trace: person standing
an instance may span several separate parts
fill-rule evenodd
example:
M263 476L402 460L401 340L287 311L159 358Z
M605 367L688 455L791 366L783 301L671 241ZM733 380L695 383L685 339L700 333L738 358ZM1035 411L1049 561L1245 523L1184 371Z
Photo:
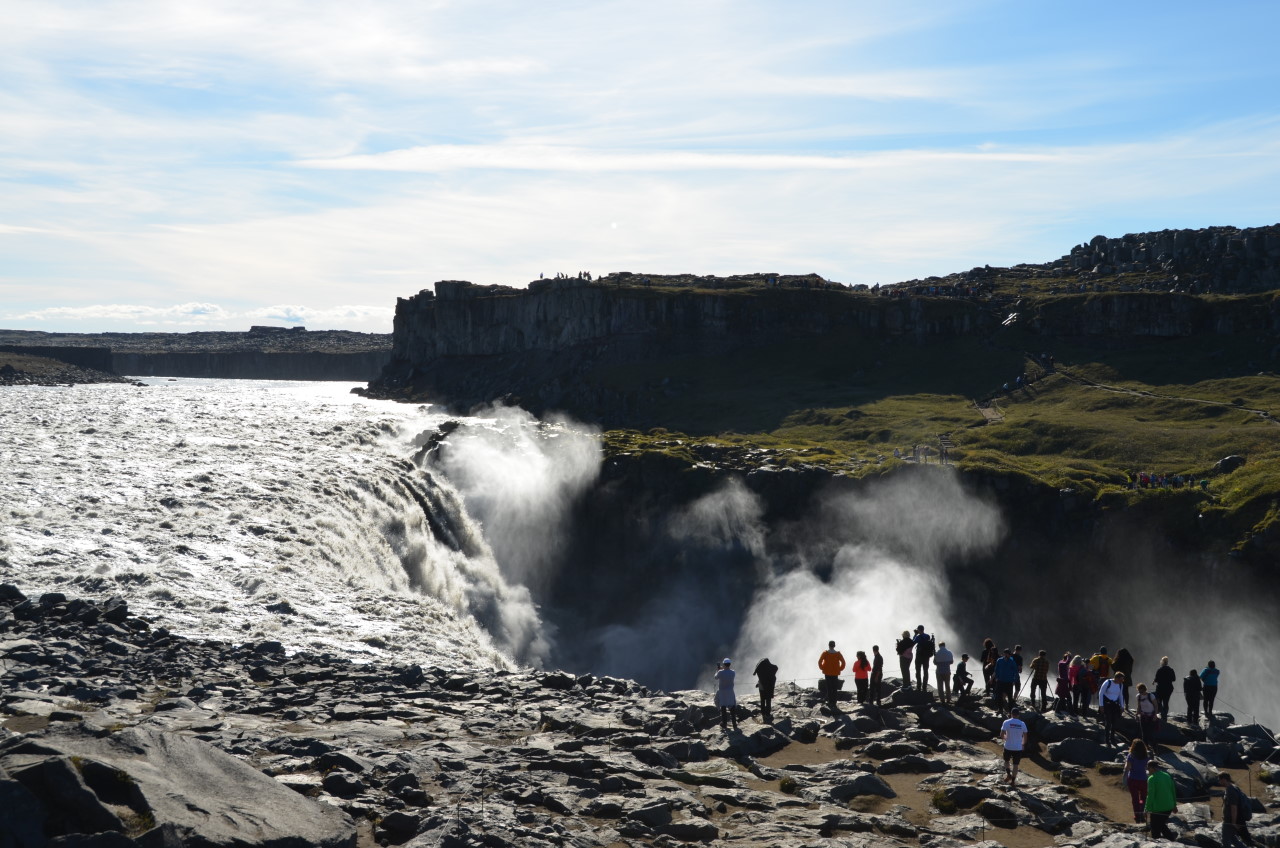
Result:
M984 679L984 695L993 696L995 691L994 682L994 666L1000 655L994 641L990 638L984 639L983 648L979 660Z
M1151 835L1153 839L1166 839L1171 841L1175 838L1168 826L1169 817L1176 809L1176 789L1171 776L1153 758L1148 760L1147 767L1148 777L1145 810L1150 820Z
M1126 704L1131 703L1130 692L1130 687L1134 678L1133 673L1135 661L1128 649L1122 647L1113 658L1111 666L1114 671L1120 672L1125 675L1124 700Z
M1155 696L1159 710L1161 720L1167 722L1170 709L1170 700L1174 691L1177 680L1176 672L1168 665L1170 659L1166 656L1161 658L1161 663L1154 675L1153 680L1155 687Z
M935 642L933 637L925 632L923 625L918 625L913 640L915 655L915 671L917 688L924 693L928 691L929 666L935 651Z
M904 630L900 639L896 641L895 649L899 659L902 678L902 689L907 690L911 689L911 670L913 643L911 635L909 631Z
M1198 673L1193 668L1183 680L1183 688L1187 706L1187 723L1199 725L1200 708L1203 684Z
M871 671L871 665L864 651L858 650L856 654L856 658L852 666L852 670L854 675L857 695L857 703L862 704L867 702L869 686L868 682Z
M839 676L846 666L845 660L842 654L836 650L834 641L829 641L828 650L824 651L819 660L819 667L824 676L825 692L827 701L832 714L838 713L837 700L837 693L840 681Z
M1154 744L1154 736L1158 723L1158 704L1154 695L1149 692L1145 684L1140 683L1137 687L1137 696L1135 706L1139 722L1140 737L1150 744Z
M1079 714L1087 715L1089 711L1089 704L1092 694L1092 688L1089 675L1090 670L1081 655L1074 655L1069 670L1069 677L1074 703L1073 711Z
M1026 725L1020 718L1020 709L1015 706L1010 709L1009 718L1002 724L1001 733L1006 780L1011 787L1015 785L1018 774L1028 729Z
M1205 669L1200 672L1200 678L1203 684L1202 691L1205 719L1211 723L1213 718L1213 708L1218 690L1218 684L1220 671L1213 660L1209 660Z
M954 659L954 655L946 646L946 642L940 642L934 655L933 660L935 668L936 689L939 699L944 703L949 703L951 696L951 669Z
M1112 677L1112 658L1108 655L1106 646L1101 646L1096 654L1089 658L1088 663L1099 681L1108 679Z
M735 730L739 728L736 713L736 697L734 689L735 671L731 669L731 662L730 658L724 658L715 674L715 678L718 684L714 702L720 711L720 722L721 728L726 728L731 719Z
M1011 650L1006 648L1003 652L1003 656L995 662L996 707L999 712L1005 712L1013 707L1016 702L1015 692L1018 680L1018 669Z
M1070 675L1071 655L1069 651L1063 654L1057 665L1057 679L1055 693L1056 699L1055 710L1065 709L1071 712L1075 712L1070 683Z
M883 669L884 660L878 645L873 645L872 650L872 669L869 684L871 704L880 705L882 695Z
M1135 822L1140 824L1144 822L1148 789L1148 778L1147 767L1150 760L1149 750L1141 739L1135 739L1126 757L1122 775L1130 795Z
M1033 709L1035 708L1036 692L1039 688L1041 700L1039 708L1041 712L1047 711L1047 690L1049 663L1047 656L1047 650L1038 650L1037 656L1030 661L1031 678L1029 698Z
M757 677L757 685L761 702L761 710L762 718L767 722L772 721L772 701L776 684L776 678L778 667L766 657L758 663L752 674Z
M1113 678L1103 682L1099 689L1099 706L1101 711L1105 734L1105 744L1110 745L1116 744L1116 726L1121 715L1125 708L1123 701L1124 679L1123 673L1117 672Z

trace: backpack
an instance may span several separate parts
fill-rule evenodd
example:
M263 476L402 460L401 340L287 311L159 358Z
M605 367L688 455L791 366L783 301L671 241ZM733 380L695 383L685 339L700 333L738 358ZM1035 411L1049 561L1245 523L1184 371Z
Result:
M1235 797L1235 802L1239 810L1238 817L1238 821L1242 823L1250 821L1252 817L1251 801L1239 787L1233 785L1228 791L1234 793Z
M936 651L936 643L935 638L931 635L928 639L921 643L919 651L919 655L922 657L930 657L934 655Z

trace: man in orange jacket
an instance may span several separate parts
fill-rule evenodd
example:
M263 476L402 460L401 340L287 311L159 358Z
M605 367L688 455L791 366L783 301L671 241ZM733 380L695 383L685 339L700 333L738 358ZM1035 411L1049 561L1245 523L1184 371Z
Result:
M832 713L838 712L836 698L839 682L839 676L846 666L845 660L842 654L835 649L835 642L830 640L828 649L821 654L818 665L824 676L827 700Z

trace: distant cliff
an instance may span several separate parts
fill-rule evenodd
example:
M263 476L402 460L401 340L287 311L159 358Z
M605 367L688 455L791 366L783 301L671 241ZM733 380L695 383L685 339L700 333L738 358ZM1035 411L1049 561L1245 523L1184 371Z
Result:
M125 375L250 379L367 381L376 377L391 358L391 335L340 331L308 331L300 327L254 327L248 332L138 333L69 334L22 331L0 331L0 349L8 348Z
M924 339L954 337L992 329L998 316L981 301L935 298L894 298L859 295L844 288L713 288L718 278L705 278L703 287L653 287L617 281L542 280L521 289L449 281L397 303L392 361L369 390L379 396L423 398L466 406L511 396L535 410L563 409L601 420L636 420L638 399L601 376L607 369L661 361L673 362L674 374L684 371L678 359L724 359L740 351L826 337Z

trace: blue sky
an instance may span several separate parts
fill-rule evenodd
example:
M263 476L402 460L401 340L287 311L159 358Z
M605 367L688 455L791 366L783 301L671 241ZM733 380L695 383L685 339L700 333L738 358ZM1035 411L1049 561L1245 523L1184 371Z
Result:
M257 322L389 332L395 300L447 278L516 285L557 272L816 272L845 283L891 282L992 264L1047 261L1094 235L1216 225L1255 226L1280 222L1280 63L1273 58L1280 4L940 2L935 3L571 2L148 2L7 0L0 36L0 327L60 331L240 329Z

